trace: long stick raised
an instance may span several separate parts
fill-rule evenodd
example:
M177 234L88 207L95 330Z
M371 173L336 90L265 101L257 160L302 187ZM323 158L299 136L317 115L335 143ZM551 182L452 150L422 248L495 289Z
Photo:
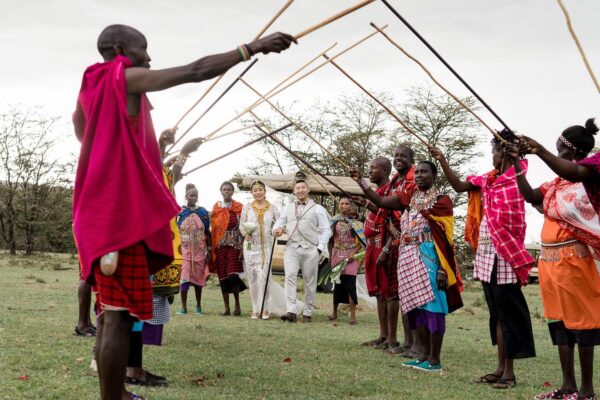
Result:
M431 147L428 142L413 130L394 112L386 105L369 91L362 85L351 76L341 67L335 62L330 60L330 63L335 67L351 81L376 102L394 118L408 133L412 135L428 148ZM324 55L325 58L329 60L329 56Z
M272 140L279 145L285 150L293 157L295 158L314 172L320 176L343 194L349 196L351 196L331 180L312 166L312 165L305 160L280 141L277 137L271 135L271 140ZM267 132L264 128L260 127L256 128L265 133Z
M288 124L276 130L259 137L222 155L196 167L182 174L182 176L185 176L215 162L224 158L251 145L271 136L279 132L292 126L292 123L288 123ZM256 128L263 131L259 124L256 124Z
M195 103L181 116L172 129L177 129L179 125L186 116L201 102L218 83L222 79L226 73L226 72L216 78ZM289 7L294 0L288 0L278 11L271 19L259 32L254 38L253 40L259 39L264 33L275 21L278 17L282 15L285 10Z
M392 5L386 0L381 0L392 13L416 36L458 79L488 110L507 130L512 131L508 126L488 104L477 93L450 65L429 43L405 18L400 15Z
M283 91L310 75L329 63L329 60L327 60L282 87L281 86L298 72L304 68L299 69L296 73L292 74L265 94L265 98L269 99L279 94ZM212 132L206 137L210 137L218 132L234 121L247 113L264 102L265 101L260 98L247 107L242 111ZM374 31L345 49L331 57L331 60L336 59L372 37L378 34L378 32ZM325 50L317 55L313 60L304 66L307 66L327 52L329 50ZM386 25L380 29L384 29L388 27Z
M280 109L269 100L264 97L264 96L245 80L241 79L242 83L244 83L248 88L265 101L276 111L283 117L290 122L299 130L307 136L324 151L346 169L350 167L345 163L338 157L334 155L331 151L324 146L311 134L299 124L293 120Z
M359 3L358 3L353 6L346 9L324 20L319 23L314 25L295 35L295 39L297 40L308 34L325 26L332 22L333 22L375 1L373 0L365 0Z
M246 67L214 101L206 109L178 138L170 147L167 151L168 154L178 142L182 140L189 131L210 111L235 85L239 81L256 63L260 59L256 58Z
M494 135L499 139L502 139L494 129L492 128L477 114L457 96L451 92L436 79L433 75L419 60L409 53L395 41L386 33L375 25L372 21L370 25L376 29L393 45L397 48L410 59L420 66L423 70L430 78L435 84L443 90L479 121L482 124Z
M596 87L596 88L600 93L600 85L590 65L584 50L580 43L572 25L569 13L562 1L563 0L557 0L558 3L561 9L564 14L569 31L579 51L584 63L586 68Z

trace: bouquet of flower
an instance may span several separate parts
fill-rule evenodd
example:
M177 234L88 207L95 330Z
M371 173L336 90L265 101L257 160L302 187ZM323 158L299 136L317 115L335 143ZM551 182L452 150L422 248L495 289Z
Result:
M344 259L334 266L327 272L321 276L319 280L318 285L320 285L326 282L331 281L335 283L340 283L340 276L342 272L350 260ZM360 261L364 260L365 256L365 251L362 251L354 255L353 261L355 260Z
M257 224L253 222L247 222L243 224L242 223L241 228L245 237L252 236L252 235L257 228ZM251 250L251 241L247 240L247 250Z

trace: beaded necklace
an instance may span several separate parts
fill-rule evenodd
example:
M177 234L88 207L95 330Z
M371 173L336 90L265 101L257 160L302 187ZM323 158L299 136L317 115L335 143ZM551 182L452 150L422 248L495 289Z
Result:
M267 200L264 208L259 208L254 200L251 204L252 209L256 212L259 226L260 230L261 252L261 258L263 267L264 265L265 258L264 235L264 215L270 209L270 204Z
M430 208L434 205L437 200L439 193L438 188L433 187L428 190L424 191L417 190L412 196L408 210L409 228L412 234L413 229L417 226L417 220L420 215L420 211Z

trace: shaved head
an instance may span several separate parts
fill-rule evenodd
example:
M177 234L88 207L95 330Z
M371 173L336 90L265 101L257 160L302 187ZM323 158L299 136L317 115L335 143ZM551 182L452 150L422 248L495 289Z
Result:
M117 24L106 27L100 34L97 41L97 47L99 52L105 60L112 60L118 55L123 55L129 58L137 66L146 66L139 63L144 64L139 54L142 50L146 51L147 44L145 36L139 31L132 27L126 25Z
M391 162L388 158L384 157L377 157L379 158L375 158L372 162L376 163L379 166L389 175L391 172L392 166Z

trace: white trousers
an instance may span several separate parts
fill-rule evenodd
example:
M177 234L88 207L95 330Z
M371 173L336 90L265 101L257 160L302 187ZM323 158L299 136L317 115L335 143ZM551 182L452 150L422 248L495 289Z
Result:
M268 266L261 268L259 267L247 268L247 276L250 295L253 313L260 313L263 300L263 296L265 293L265 284L271 277L267 277ZM264 302L264 311L269 311L269 291L270 281L268 286Z
M284 254L285 288L287 312L298 314L296 303L296 284L298 273L301 269L304 282L305 306L303 311L303 315L308 316L312 316L317 287L319 254L316 246L312 246L308 248L286 246Z

